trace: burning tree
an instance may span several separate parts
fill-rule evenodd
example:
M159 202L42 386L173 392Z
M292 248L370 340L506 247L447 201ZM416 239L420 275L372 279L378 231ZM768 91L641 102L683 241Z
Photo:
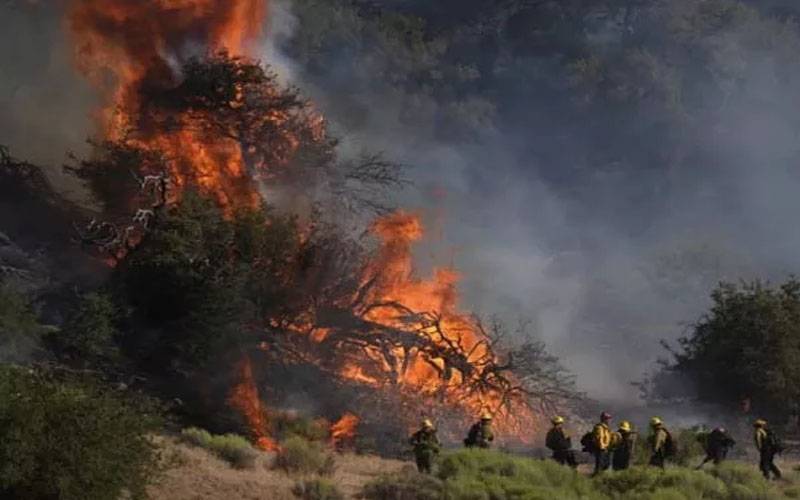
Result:
M405 183L397 166L373 154L343 162L319 112L293 88L281 85L276 74L246 55L248 40L259 32L257 20L265 8L262 1L163 0L141 5L119 0L73 0L70 15L80 68L96 82L107 71L115 78L99 123L103 135L90 159L73 161L70 170L84 180L102 207L103 216L75 226L79 239L113 258L116 288L133 309L127 348L142 365L165 376L181 376L194 391L213 393L217 378L209 376L209 367L218 363L235 366L224 400L244 416L254 438L265 447L272 447L270 412L263 402L281 381L261 378L270 365L311 366L341 389L348 386L386 408L404 425L425 414L455 412L464 419L485 408L495 412L502 430L521 437L537 426L537 413L571 396L571 384L537 343L512 348L498 322L487 324L458 309L457 272L441 268L428 280L417 278L412 265L412 244L424 235L419 218L403 212L390 212L385 193ZM348 238L335 221L348 211L382 214L371 227L370 237L379 243L373 251L364 240ZM280 214L264 202L264 187L282 190L306 201L304 218ZM348 432L361 408L342 408L355 414L333 432Z

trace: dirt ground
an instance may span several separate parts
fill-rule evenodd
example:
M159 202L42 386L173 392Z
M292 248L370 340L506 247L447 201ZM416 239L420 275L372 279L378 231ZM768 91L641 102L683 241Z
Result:
M237 470L224 461L203 449L181 443L172 438L162 438L165 459L171 466L160 481L150 487L149 493L153 500L285 500L294 499L291 490L296 481L303 478L288 475L284 472L271 469L273 455L262 453L255 468L250 470ZM381 473L398 471L412 464L396 460L387 460L372 456L361 456L350 454L341 454L336 457L336 470L331 479L349 499L354 497L364 484Z

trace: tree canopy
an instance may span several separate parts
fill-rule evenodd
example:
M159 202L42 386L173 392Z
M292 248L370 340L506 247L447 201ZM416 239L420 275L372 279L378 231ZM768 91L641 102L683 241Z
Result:
M782 420L796 411L796 402L800 392L800 282L793 278L777 287L758 281L739 285L722 284L712 293L713 305L708 313L691 327L687 335L680 339L677 349L672 351L672 359L667 361L662 372L655 376L653 396L660 397L688 396L734 409L747 399L753 411L763 415L780 416Z

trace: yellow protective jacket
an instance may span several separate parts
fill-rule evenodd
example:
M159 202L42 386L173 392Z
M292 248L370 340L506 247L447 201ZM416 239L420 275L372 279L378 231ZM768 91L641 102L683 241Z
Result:
M659 427L654 430L651 440L652 452L659 453L663 449L665 445L667 440L668 433L663 427Z
M763 452L767 437L767 433L766 429L762 428L756 428L754 435L755 446L760 453L762 450Z
M601 451L607 451L611 445L612 439L612 432L608 425L602 422L595 425L593 432L596 448Z

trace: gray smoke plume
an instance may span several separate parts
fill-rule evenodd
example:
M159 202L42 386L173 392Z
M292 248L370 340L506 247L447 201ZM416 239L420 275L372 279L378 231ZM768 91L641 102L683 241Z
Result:
M626 109L623 99L581 114L564 93L580 101L582 88L565 74L569 57L591 63L589 56L537 53L535 48L514 46L521 39L535 42L546 7L521 7L512 15L490 2L376 2L356 10L321 1L295 0L295 31L281 43L294 64L294 81L308 92L338 127L347 148L371 147L409 165L418 188L403 199L406 205L420 207L431 230L418 255L423 270L433 263L454 264L463 274L464 307L485 314L497 313L511 323L518 317L532 318L535 331L577 376L580 387L594 397L611 402L633 401L637 393L629 385L665 354L658 340L676 340L709 304L708 293L721 280L764 278L779 280L798 268L800 243L794 220L800 207L796 112L800 66L793 61L800 35L778 3L755 12L742 2L717 2L732 19L714 32L695 36L684 30L702 28L704 7L694 2L671 2L667 12L651 13L652 20L605 18L588 25L585 40L593 55L610 63L625 57L629 74L602 76L632 86L610 90L638 100L638 109ZM373 13L380 9L423 16L425 35L417 39L417 25ZM677 23L662 31L682 41L664 43L647 38L648 22ZM694 61L670 65L667 43L703 54ZM494 86L453 98L479 72ZM443 42L474 49L467 54L424 37L440 32L452 38ZM461 56L458 74L431 61ZM458 17L484 19L485 25L453 29ZM627 151L604 153L608 140L623 143L628 135ZM458 85L438 85L437 79L461 79ZM669 106L688 108L693 116L685 117ZM319 50L320 57L308 57L308 50ZM423 50L407 49L415 44L427 44ZM340 41L325 44L326 35ZM349 37L367 40L349 44ZM489 27L495 14L500 23ZM307 13L318 8L319 18Z

